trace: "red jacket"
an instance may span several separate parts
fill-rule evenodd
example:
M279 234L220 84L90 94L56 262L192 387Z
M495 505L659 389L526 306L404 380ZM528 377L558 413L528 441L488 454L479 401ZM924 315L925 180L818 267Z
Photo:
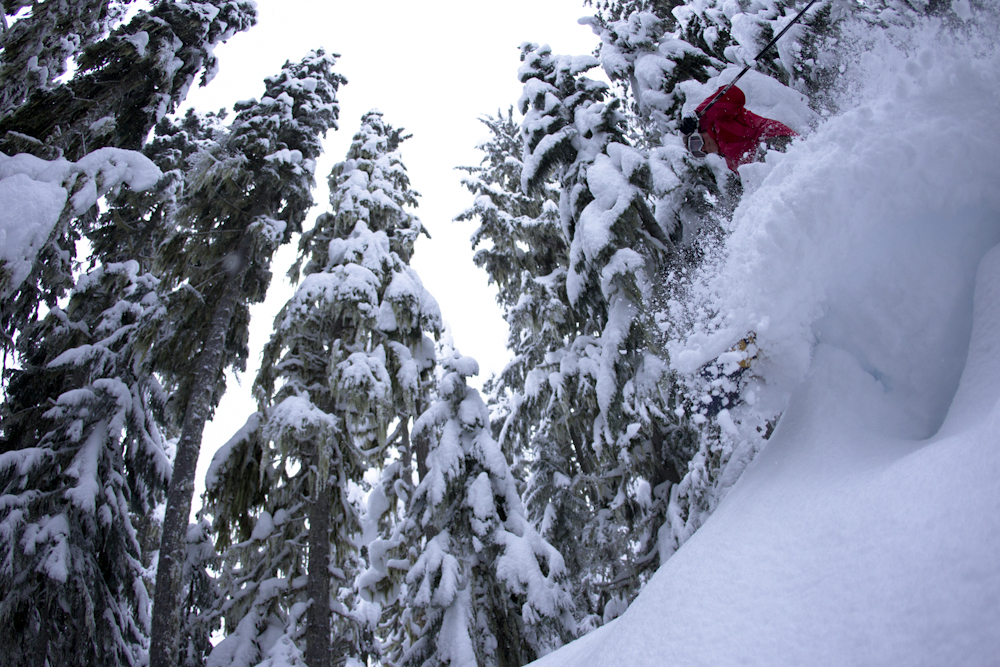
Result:
M798 136L795 132L780 122L759 116L745 109L745 95L738 87L732 86L700 119L700 131L708 133L718 144L720 154L724 157L730 169L735 172L739 165L750 163L755 159L757 147L762 139L780 136ZM718 90L699 104L696 112L701 113Z

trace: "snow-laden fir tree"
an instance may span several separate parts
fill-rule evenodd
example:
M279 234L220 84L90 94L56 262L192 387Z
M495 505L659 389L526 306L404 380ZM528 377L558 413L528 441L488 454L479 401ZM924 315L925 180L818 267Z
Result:
M566 269L568 248L561 230L558 208L560 190L547 181L530 196L521 190L521 149L520 124L515 121L511 107L506 113L480 119L490 131L490 138L478 146L485 154L480 166L460 168L470 174L462 182L474 197L473 206L455 218L462 221L476 219L481 223L471 239L474 246L488 245L477 250L473 260L485 270L500 292L498 299L503 307L514 307L532 287L524 282L548 277L557 282Z
M507 115L483 119L492 136L479 146L485 155L479 167L468 167L464 183L475 198L473 206L458 217L463 220L477 218L480 224L471 241L479 247L474 257L498 289L498 300L510 328L508 346L514 358L487 386L495 403L493 431L502 447L521 464L516 470L527 477L526 507L542 534L561 551L573 580L574 613L584 620L603 613L604 599L590 587L594 564L603 560L588 527L601 494L594 483L599 465L595 452L587 445L592 428L593 412L584 408L587 394L586 366L582 372L578 363L563 364L566 341L573 338L578 326L566 292L568 245L560 224L558 185L549 181L530 196L521 191L521 131L510 110ZM556 392L544 379L557 370L563 373Z
M436 399L414 424L413 441L427 443L427 468L406 509L405 517L394 526L394 543L402 544L404 559L373 561L373 569L387 575L388 568L402 569L408 566L400 602L390 613L387 662L394 665L511 666L525 664L556 648L575 634L563 558L527 521L507 460L491 435L488 411L477 391L467 386L467 378L479 373L476 361L452 352L439 361L442 369Z
M179 0L158 2L123 25L125 2L81 2L36 3L3 34L4 109L0 116L5 152L25 150L50 160L47 167L41 160L20 154L8 160L5 175L15 174L4 194L19 197L16 190L53 204L23 238L23 253L5 252L0 274L0 288L5 292L1 314L9 345L22 338L50 351L62 343L38 340L47 330L36 320L37 304L43 300L51 310L74 282L74 258L79 238L92 237L91 266L109 266L143 256L144 270L153 264L148 258L164 249L176 254L184 229L167 247L159 243L175 224L173 213L181 212L190 219L192 199L179 189L185 178L167 178L156 195L166 195L167 202L156 202L156 196L130 201L111 197L112 207L95 226L92 204L124 182L135 187L156 169L128 154L101 146L141 147L153 123L178 106L200 71L204 84L216 73L212 46L254 23L253 2ZM255 124L244 114L241 139L257 144L249 151L238 145L239 130L224 140L231 155L244 151L250 177L235 189L258 179L276 188L274 209L293 229L309 206L310 159L318 153L318 138L337 115L332 92L340 80L321 62L289 84L290 95L274 85L277 100L264 105L268 121ZM31 396L35 407L57 399L66 388L78 384L79 377L52 378L56 369L34 367L24 354L19 360L18 393L9 404ZM170 354L169 327L164 327L151 349L144 374L155 368L174 389L196 385ZM182 298L207 286L195 273L213 274L232 249L210 241L203 244L223 253L178 279L176 271L162 287L181 288ZM17 411L18 419L4 419L3 429L39 435L38 409ZM205 163L182 156L171 169L187 171L194 165L205 177ZM189 405L176 397L167 403L169 415L183 414ZM196 146L194 153L221 152L210 132L199 138L216 147ZM170 309L185 304L176 289L165 301ZM60 81L71 56L76 67L72 77ZM6 13L17 13L25 3L6 3ZM240 193L254 201L267 187ZM183 542L184 525L173 531L174 543ZM161 271L175 259L169 258L153 267ZM267 271L250 288L258 291ZM241 198L219 188L234 202ZM233 346L239 359L239 335ZM270 142L275 150L260 153ZM188 353L199 343L189 340Z
M256 17L252 3L208 2L161 2L149 11L139 11L128 25L121 24L126 3L106 2L34 3L0 39L3 110L0 116L2 150L22 154L5 157L3 192L9 222L0 274L0 321L6 333L3 346L15 352L18 366L6 387L2 411L3 451L11 453L54 440L51 408L71 396L88 396L99 387L89 404L80 406L96 430L103 420L116 425L121 407L106 396L116 380L143 388L158 387L148 350L150 333L163 323L162 302L157 317L122 323L121 331L105 336L133 358L131 381L102 360L86 373L73 364L55 364L54 359L65 358L94 331L94 313L103 308L124 318L133 316L136 280L120 280L123 265L146 288L156 281L148 275L157 246L167 233L161 198L181 178L167 178L159 189L152 188L161 174L149 161L119 147L141 148L154 122L178 106L200 71L204 84L216 73L211 51L218 42L251 25ZM122 553L139 565L148 564L159 532L152 515L152 495L161 493L166 480L163 470L152 476L134 456L114 455L129 439L112 428L107 434L101 475L126 478L151 490L131 497L120 528L104 541L71 523L72 547L121 569ZM148 650L149 622L147 582L136 579L110 596L104 590L88 612L74 615L80 623L64 623L53 653L75 643L95 647L78 653L80 661L127 650L94 639L95 631L117 633L133 660ZM93 278L85 275L70 302L71 306L83 298L95 299L73 339L50 321L66 307L60 299L77 281L79 240L90 240L92 274L105 276L96 300ZM66 485L63 459L79 444L65 438L60 455L38 459L38 469L22 479L32 492L48 498ZM136 410L156 404L159 410L146 410L151 431L167 426L164 397L153 391L156 401L136 395ZM140 609L136 623L117 612L107 611L110 629L91 617L115 606ZM38 597L43 617L54 596L47 588ZM14 626L28 638L40 628L20 623ZM95 204L105 196L112 206L100 216ZM13 15L27 3L5 3L6 13ZM35 521L42 506L32 505L25 520ZM35 656L44 657L48 643L37 642ZM70 58L75 66L71 77L61 80ZM50 316L39 321L39 303L45 303ZM60 608L79 609L79 599ZM90 566L78 557L77 567L86 570Z
M54 87L56 81L66 73L70 59L102 37L122 16L130 0L78 0L74 2L40 3L33 0L6 0L0 12L3 22L2 49L0 53L0 79L5 83L0 92L0 117L5 116L22 105L33 92ZM7 17L18 18L11 26Z
M628 145L619 101L607 99L609 87L582 75L598 63L594 58L554 56L547 47L523 45L522 150L506 147L484 161L475 212L484 223L478 234L491 239L494 249L480 253L509 253L505 264L522 268L520 276L490 275L501 287L515 357L496 387L506 419L499 434L505 445L524 452L533 469L527 499L532 518L555 543L575 570L577 614L588 628L617 613L617 599L634 595L647 567L655 561L655 531L648 511L651 486L660 486L671 474L662 461L663 433L673 422L661 412L663 363L656 355L644 306L653 272L672 246L671 226L659 223L639 188L655 176L643 156ZM523 230L562 238L547 244L554 252L545 262L525 263ZM521 196L511 192L510 169L520 172L522 190L536 198L534 213L510 206ZM510 295L503 294L507 282L515 287ZM511 222L493 224L492 217ZM498 147L510 140L494 139Z
M104 265L82 276L64 308L54 307L31 333L18 339L19 353L28 368L12 373L3 404L3 439L0 443L0 550L4 554L0 575L0 640L4 644L4 665L142 665L148 648L150 597L134 517L147 517L167 486L171 469L160 428L166 396L149 369L148 344L142 332L162 322L164 311L154 276L140 273L136 261Z
M200 73L203 86L215 76L218 64L213 53L215 45L252 26L256 20L255 3L242 0L159 0L150 9L138 11L128 23L121 23L128 1L68 0L56 3L32 3L33 11L17 21L3 39L4 48L0 55L0 75L12 81L0 103L0 140L34 152L44 151L77 159L86 152L109 145L139 150L153 125L177 108ZM66 70L71 57L76 67L68 81L57 81Z
M252 25L256 16L252 3L229 0L181 0L157 2L150 11L140 10L128 24L121 24L127 2L68 0L50 3L31 3L31 12L21 17L0 38L0 88L3 92L0 108L0 150L7 154L28 153L50 160L61 158L78 163L89 153L89 174L102 195L112 188L99 183L115 173L106 168L98 176L95 161L102 146L140 150L154 124L181 103L199 73L204 85L217 71L212 49L219 42ZM0 302L0 324L11 339L34 318L35 307L42 300L50 307L71 288L78 241L91 233L94 217L89 207L76 207L54 223L36 250L37 259L25 279ZM12 16L28 2L7 3L4 11ZM67 70L69 58L77 66L67 81L58 80ZM70 192L81 192L82 181L65 183ZM120 226L125 229L131 221L120 220Z
M200 511L197 522L189 525L186 540L186 556L182 580L184 588L178 663L179 667L203 667L212 648L212 632L218 629L218 620L214 612L218 609L219 591L216 573L220 565L213 538L211 523Z
M472 211L483 223L474 242L487 237L493 246L477 255L499 287L511 330L510 347L516 356L494 387L505 422L498 434L504 445L527 453L527 505L535 522L564 553L578 583L577 612L587 628L613 617L638 590L656 565L678 546L671 529L659 532L669 515L677 517L679 483L714 431L706 425L707 438L693 428L709 406L670 373L658 326L670 317L657 311L659 302L678 293L662 286L678 283L717 237L740 189L723 171L689 157L675 131L688 93L726 67L722 56L736 58L752 47L734 48L728 31L720 38L709 29L707 39L719 52L703 53L693 42L704 43L701 32L680 30L677 17L703 14L726 18L707 3L617 3L602 3L603 13L589 22L603 39L599 58L556 56L546 47L522 46L522 160L506 147L503 159L487 157L478 183L469 185L478 198ZM521 169L522 192L534 195L538 204L558 193L564 260L533 274L523 230L538 230L545 214L527 217L519 196L503 185L514 168ZM771 25L788 20L775 5L753 5L738 22L750 26L740 36L766 36ZM817 71L829 64L815 59L817 27L800 30L801 45L791 52ZM584 76L600 63L615 89ZM727 387L715 386L706 403L723 399ZM818 6L809 23L821 27L826 15ZM727 6L730 15L740 14L739 5Z
M148 596L137 525L143 525L170 474L161 439L164 397L148 363L143 330L164 313L155 293L158 282L132 261L105 263L79 278L73 292L40 317L37 302L3 312L11 334L4 344L15 353L16 367L7 371L0 417L0 468L6 501L3 512L3 609L5 638L12 664L30 664L46 659L75 665L101 661L136 662L145 651L149 633ZM74 219L92 218L96 201L125 185L138 190L152 187L161 174L153 164L138 153L105 147L74 162L62 158L50 161L26 154L0 157L4 175L0 181L5 217L3 256L0 266L0 297L8 307L45 258L41 249ZM81 588L80 581L97 582Z
M295 294L278 314L255 387L261 408L241 433L217 454L207 481L209 506L221 546L225 547L223 613L227 619L226 636L209 657L209 666L303 664L327 666L379 656L374 636L380 608L358 598L353 584L361 569L360 483L367 467L379 464L389 447L408 456L408 425L422 405L434 359L434 341L442 326L437 304L408 263L423 225L410 211L417 203L397 147L405 137L373 110L364 116L344 162L335 166L330 177L332 213L323 214L301 240L299 261L291 272L304 274Z
M158 331L150 354L169 391L181 432L166 507L157 576L150 664L155 667L175 664L181 609L181 578L195 470L204 426L225 389L224 372L229 366L241 370L245 365L249 305L263 300L271 277L269 267L274 251L300 230L312 202L315 160L321 153L321 139L336 122L339 110L335 92L345 80L331 70L336 58L319 49L297 63L287 62L278 75L265 79L265 96L236 104L236 115L226 133L190 158L192 165L185 176L184 191L174 216L176 231L159 247L158 266L169 292L164 299L172 317Z

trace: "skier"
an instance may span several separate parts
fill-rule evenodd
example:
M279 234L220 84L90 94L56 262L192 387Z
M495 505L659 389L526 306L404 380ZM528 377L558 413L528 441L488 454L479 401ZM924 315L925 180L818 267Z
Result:
M750 163L756 159L758 146L763 139L798 136L796 132L779 122L759 116L745 109L745 95L737 86L731 86L717 100L712 101L723 87L704 100L696 110L696 117L685 118L681 124L681 130L685 137L685 144L695 157L703 157L709 153L718 153L724 157L729 168L736 173L739 165Z

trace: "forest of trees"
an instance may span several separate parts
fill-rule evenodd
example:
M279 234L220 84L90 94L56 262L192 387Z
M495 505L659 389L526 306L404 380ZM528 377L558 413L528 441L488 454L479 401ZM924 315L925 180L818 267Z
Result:
M235 103L232 113L177 113L192 85L209 85L218 67L212 48L256 23L255 3L238 0L160 0L138 9L128 0L4 0L0 55L0 205L8 209L0 242L0 319L4 359L0 443L0 666L142 665L146 666L523 665L620 615L656 570L701 525L768 436L779 414L739 409L741 392L753 378L731 356L684 374L671 367L667 344L692 326L681 303L688 278L723 236L742 191L739 177L690 156L677 130L692 87L748 61L808 3L804 0L594 0L590 25L601 40L597 53L560 55L535 43L521 44L522 97L483 121L489 132L479 165L461 167L470 205L458 218L477 222L475 263L489 274L508 325L511 363L480 392L468 386L479 365L442 341L442 313L410 263L423 228L402 155L408 135L373 110L362 117L347 155L329 173L330 202L308 221L322 141L339 120L337 56L317 49L264 80L260 98ZM947 10L940 0L819 0L780 44L757 61L756 70L805 100L816 115L834 112L830 96L851 21L894 26ZM202 432L225 391L225 372L246 370L250 306L265 299L276 249L296 241L295 292L277 316L254 387L257 409L212 460L198 521L190 523ZM601 68L611 85L587 76Z

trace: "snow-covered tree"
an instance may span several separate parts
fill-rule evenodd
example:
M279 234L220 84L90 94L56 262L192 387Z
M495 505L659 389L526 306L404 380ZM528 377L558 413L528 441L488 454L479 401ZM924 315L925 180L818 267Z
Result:
M478 199L465 217L477 216L482 224L473 243L493 242L476 256L497 284L511 330L513 361L492 386L503 423L496 432L504 446L526 454L526 504L536 525L560 548L577 582L576 612L587 628L615 616L637 592L654 567L677 546L659 527L678 514L678 497L690 481L678 486L693 460L718 461L719 457L698 454L719 432L704 414L731 391L724 378L711 387L709 399L670 372L661 331L675 326L662 304L681 295L684 279L719 236L740 192L739 182L711 164L693 159L681 145L676 128L689 97L729 63L750 57L792 17L779 5L715 8L714 3L605 2L590 23L603 40L598 56L556 56L546 46L522 45L522 159L495 122L484 165L467 184ZM785 65L789 71L773 85L795 84L795 75L815 83L802 91L820 90L831 63L818 57L818 43L830 10L817 5L797 35L800 43L761 63L768 73ZM561 240L543 244L553 252L547 263L537 261L540 245L526 238L542 231ZM614 88L584 76L600 63ZM520 171L521 193L509 185L514 171ZM560 228L552 224L557 195ZM718 29L731 16L737 28Z
M353 582L362 569L359 546L362 536L359 502L362 477L368 465L379 464L389 444L403 451L409 423L423 402L435 347L427 334L438 335L442 326L437 305L408 264L421 223L410 211L417 201L397 148L405 137L376 111L365 114L345 161L335 166L330 178L332 213L322 214L300 242L300 259L291 273L304 276L294 296L278 314L255 387L261 408L241 434L217 454L207 485L209 504L225 552L226 637L211 654L209 665L277 664L294 658L291 664L332 665L378 653L373 639L379 608L357 597ZM387 437L390 425L403 440Z
M4 11L11 16L30 3L31 11L0 36L0 150L9 155L26 153L57 162L60 158L89 166L92 184L103 195L113 188L100 181L116 179L114 169L97 169L102 146L140 150L154 124L180 104L200 71L205 84L217 70L212 50L217 43L252 25L256 15L252 4L230 0L163 0L148 11L140 10L128 24L121 24L128 2L80 0L53 3L6 2ZM95 218L92 207L76 205L51 226L35 248L34 261L27 276L0 302L0 322L11 339L33 319L38 302L52 306L72 287L78 240L90 236ZM79 181L64 184L76 197L87 197ZM76 68L68 79L60 82L71 58ZM133 221L118 219L119 227L126 230ZM106 261L122 261L120 256Z
M5 644L11 646L12 665L46 658L71 664L108 660L132 664L145 651L149 633L148 596L136 523L142 525L170 475L161 437L164 396L147 363L143 328L163 315L155 291L158 281L132 261L108 262L75 280L71 272L73 253L63 252L53 239L65 240L74 220L93 219L97 200L125 186L135 190L152 188L161 173L139 153L104 147L72 163L64 158L45 160L29 154L2 156L3 249L0 253L0 315L8 334L3 347L14 352L18 366L8 371L0 417L3 485L11 501L4 511L4 618L19 619L4 626ZM47 314L40 319L34 280L42 274L54 275ZM73 285L73 292L58 304L53 298ZM80 581L97 582L81 588Z
M60 350L61 341L46 342L50 329L35 321L39 302L59 313L59 299L72 285L77 240L90 238L95 271L143 256L143 266L163 275L161 306L172 314L141 333L143 363L135 372L159 374L173 394L158 419L188 417L167 513L166 548L159 573L178 585L196 453L190 445L222 390L216 385L226 364L240 365L245 354L246 295L259 301L270 277L266 267L272 248L298 230L311 201L312 171L321 136L337 116L335 92L342 79L329 71L333 59L320 51L268 82L268 98L244 104L231 128L222 128L216 119L191 116L179 124L165 122L149 153L169 172L157 190L146 196L116 196L119 185L149 190L161 173L139 154L98 146L141 146L152 125L177 106L200 70L206 83L215 73L211 47L254 21L252 2L160 2L125 25L112 29L122 13L104 16L109 3L45 3L3 35L26 48L31 40L63 39L62 51L43 45L49 75L36 70L20 92L13 82L6 112L0 119L7 149L28 150L36 155L4 156L4 201L13 204L0 271L6 346L23 343L16 391L10 390L7 405L34 400L33 406L4 421L5 440L40 437L40 405L55 400L81 380L74 373L36 365L31 350ZM181 612L178 586L172 586L155 616L170 625ZM70 53L78 69L65 83L55 82ZM68 35L79 18L94 33L85 39ZM93 205L106 194L111 205L104 214L95 217ZM207 390L207 400L190 400L191 386ZM12 42L4 41L4 63L15 61ZM107 304L126 299L127 295L105 294ZM169 639L158 643L173 651L177 643ZM207 336L192 336L201 323ZM187 327L182 340L171 336ZM18 68L4 65L12 78Z
M623 586L633 595L638 586L636 568L645 569L656 546L642 489L665 474L659 452L661 424L668 422L657 409L663 365L655 356L644 305L653 269L673 243L647 206L642 190L614 170L626 163L638 185L650 176L643 156L628 146L619 101L605 102L608 86L582 76L598 62L590 57L572 58L552 55L548 48L525 44L520 75L523 83L521 143L511 136L513 122L490 124L495 137L483 147L487 157L466 184L477 198L465 217L477 216L481 223L473 242L491 241L491 247L479 251L476 258L496 282L511 330L509 345L515 358L491 387L499 404L498 436L503 446L525 457L528 480L527 505L531 518L564 555L577 583L575 611L587 628L608 614L607 604L622 596L609 588Z
M84 153L107 145L139 150L153 125L178 107L200 73L202 86L208 83L218 71L213 47L256 23L255 4L244 0L160 0L147 10L141 10L127 23L120 23L128 2L81 0L56 3L33 3L33 12L18 21L4 38L0 74L12 82L0 104L0 141L13 142L19 149L79 159ZM70 57L77 68L66 82L56 81L66 70Z
M403 521L396 525L411 559L402 600L392 621L389 661L396 665L522 665L550 651L575 634L563 560L559 552L544 540L526 518L508 462L490 433L488 412L477 391L468 387L465 379L478 373L478 363L454 352L440 361L442 370L436 401L416 420L413 433L415 441L427 441L427 473L416 488Z
M179 105L199 71L204 83L214 75L213 45L252 24L256 14L250 2L160 2L122 26L126 2L5 3L4 11L11 16L29 3L32 8L0 36L0 126L2 150L20 155L4 156L3 202L7 212L0 276L0 321L7 335L3 347L16 351L18 366L5 390L2 426L5 452L16 458L22 451L54 451L19 469L21 492L49 500L21 506L9 527L8 575L25 581L24 595L35 595L33 612L8 599L4 609L25 619L10 626L7 645L34 645L24 659L66 663L132 663L145 660L150 630L145 548L153 530L152 505L170 477L163 460L155 471L135 450L141 428L155 435L167 424L166 398L155 379L149 334L165 321L163 302L150 292L160 282L146 273L154 267L148 258L166 234L166 220L156 205L172 179L152 189L161 173L143 156L119 148L140 149L154 123ZM24 541L24 548L39 557L68 551L65 571L36 569L14 545L25 526L39 526L45 515L54 519L48 540ZM90 272L77 282L79 240L91 240ZM73 478L102 490L95 502L69 488ZM95 204L105 196L113 205L101 215ZM62 494L76 505L51 503ZM45 303L48 316L39 321L39 303ZM93 592L78 584L96 580ZM68 534L56 531L63 518ZM68 307L60 300L72 289ZM65 79L71 59L75 70Z
M227 132L192 158L193 165L186 175L184 192L175 214L176 232L160 246L158 260L164 281L171 290L165 299L172 318L157 333L151 353L171 392L181 432L166 506L155 597L151 665L158 667L175 664L181 608L181 582L185 539L193 492L195 470L204 425L225 389L224 372L227 367L244 368L250 304L262 301L271 277L269 267L274 251L299 231L312 202L313 173L325 131L335 126L339 110L335 93L344 80L331 70L336 57L319 50L297 63L287 63L279 74L265 80L265 97L236 104L236 115Z
M472 237L473 247L486 246L477 250L473 260L484 269L499 291L498 302L505 308L514 308L530 288L524 281L549 276L554 280L564 273L567 265L568 247L561 229L558 209L559 189L548 181L531 196L521 190L521 147L520 124L514 120L512 107L507 113L481 119L490 131L490 139L479 146L485 155L478 167L461 167L470 175L462 181L474 198L473 206L458 216L457 220L478 220L480 225Z
M149 636L149 598L139 538L132 518L148 516L162 495L170 476L170 465L160 429L166 396L150 370L144 331L162 320L165 311L157 294L158 280L139 271L136 262L103 265L81 277L64 308L54 307L45 318L17 341L24 367L13 372L4 398L0 447L0 492L5 500L0 515L3 562L0 574L0 633L5 649L5 665L143 664Z
M186 556L182 578L184 595L180 637L182 641L178 653L178 667L202 667L213 647L211 639L212 632L218 629L218 616L215 612L218 608L219 593L217 578L212 573L219 570L219 560L212 537L211 522L200 512L197 523L189 524L186 540Z
M0 93L0 117L6 116L19 107L35 92L50 89L67 71L70 59L102 37L121 18L130 0L78 0L70 2L40 3L33 0L7 0L0 11L4 28L0 40L0 78L4 83ZM8 17L19 17L12 25L8 25ZM24 9L31 10L23 16Z
M554 56L546 47L524 46L520 79L525 85L522 99L524 151L522 186L528 193L548 170L559 184L561 221L569 251L565 289L576 327L567 343L596 364L593 376L593 392L598 410L591 430L592 446L600 457L605 449L613 462L636 434L628 431L638 421L628 412L641 407L629 403L652 389L636 385L648 364L656 362L648 353L651 344L645 333L643 306L657 262L669 251L671 242L647 206L643 188L654 178L646 158L627 143L618 100L603 101L608 88L581 75L597 64L595 59Z
M585 444L592 429L593 411L586 408L586 379L579 395L573 378L560 383L561 392L556 395L546 381L538 382L560 367L565 345L577 330L576 316L565 293L569 245L563 233L558 208L559 186L550 181L530 196L521 191L521 129L509 110L507 115L483 120L492 132L490 140L479 145L485 156L479 166L464 169L470 174L463 182L475 198L473 206L461 214L458 219L478 219L480 225L472 237L473 246L481 246L473 257L499 289L498 299L510 328L508 344L514 359L487 386L495 406L494 433L503 449L522 463L516 470L527 478L526 511L548 540L560 550L573 577L574 612L583 619L593 614L602 602L592 599L588 563L595 553L593 540L583 541L584 528L590 521L592 507L599 502L587 477L599 468L595 452Z

